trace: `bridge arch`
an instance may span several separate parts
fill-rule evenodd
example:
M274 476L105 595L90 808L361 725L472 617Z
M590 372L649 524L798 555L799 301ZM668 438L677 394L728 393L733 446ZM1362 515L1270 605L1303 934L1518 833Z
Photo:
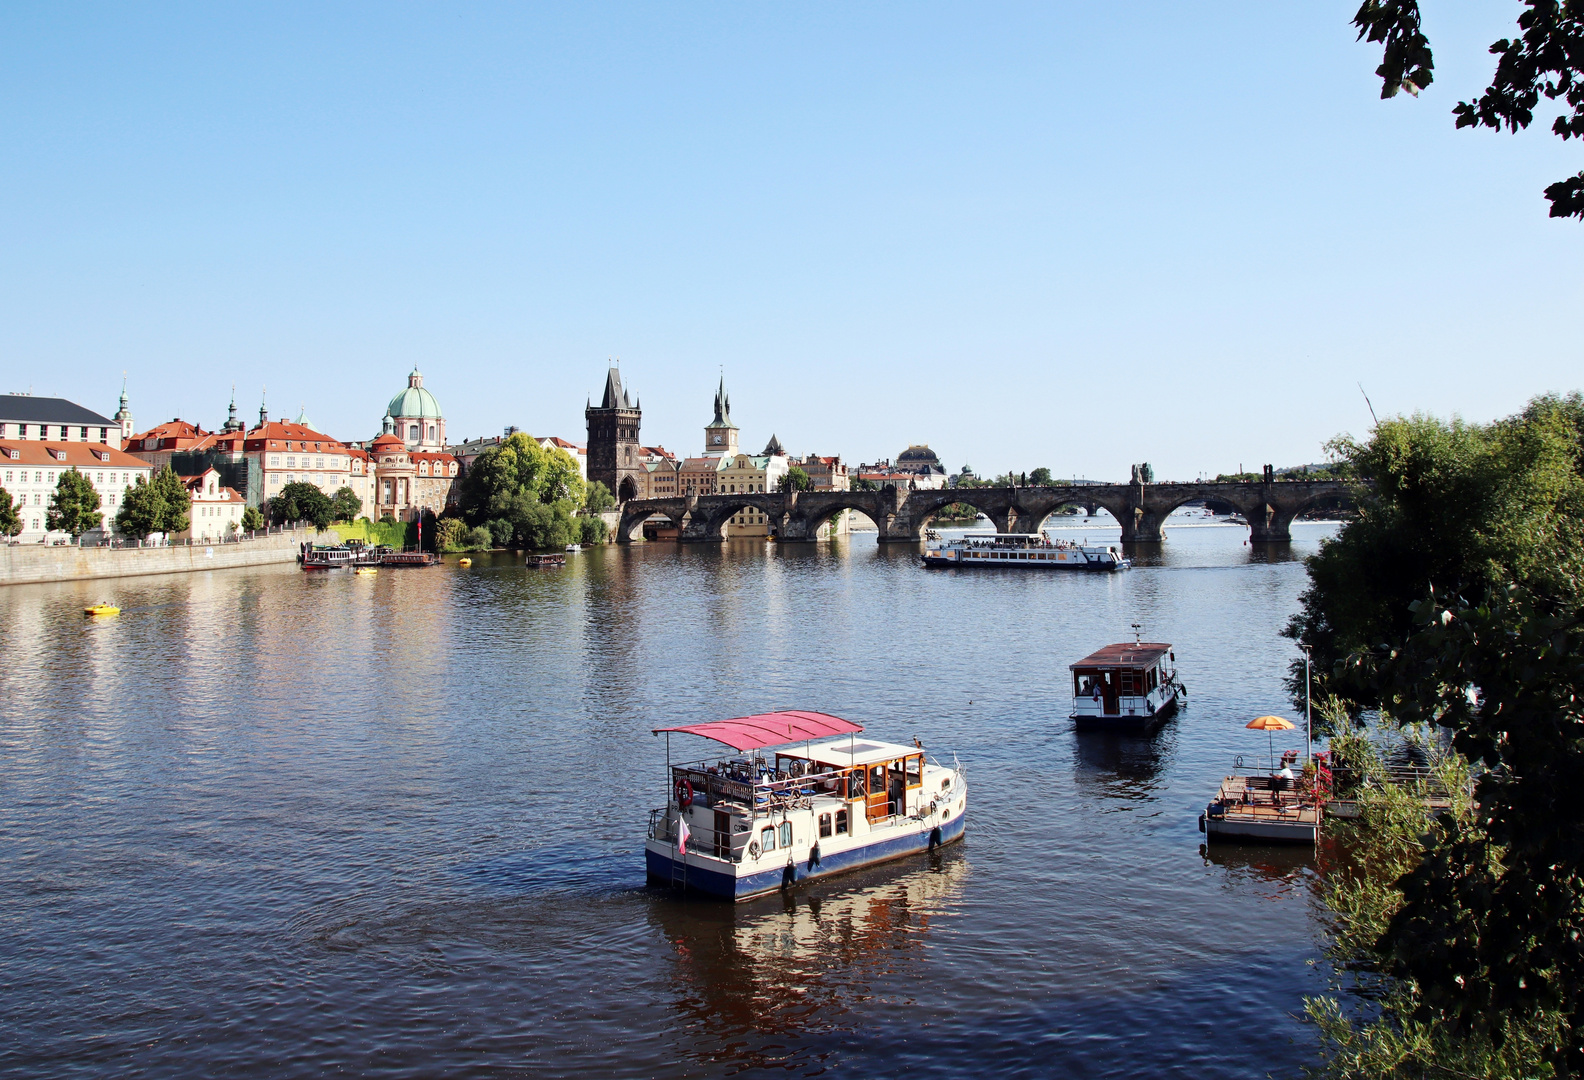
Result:
M726 539L726 529L734 516L747 509L767 517L772 534L779 535L784 515L784 497L778 494L762 493L716 493L707 503L695 502L688 521L682 531L683 539L690 541L722 541Z

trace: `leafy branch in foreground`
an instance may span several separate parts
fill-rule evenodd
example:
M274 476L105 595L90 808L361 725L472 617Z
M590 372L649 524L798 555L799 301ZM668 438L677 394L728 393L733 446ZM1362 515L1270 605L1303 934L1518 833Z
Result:
M1584 0L1524 0L1524 9L1517 19L1520 36L1496 41L1488 50L1499 58L1490 86L1474 101L1462 101L1453 109L1457 127L1484 127L1515 132L1529 126L1542 96L1549 100L1561 99L1572 109L1555 117L1551 131L1563 139L1584 138ZM1429 41L1422 31L1419 0L1365 0L1352 19L1360 38L1383 45L1383 61L1375 73L1382 79L1382 98L1391 98L1401 89L1415 95L1433 81L1433 57ZM1584 218L1584 176L1584 171L1545 187L1551 217Z

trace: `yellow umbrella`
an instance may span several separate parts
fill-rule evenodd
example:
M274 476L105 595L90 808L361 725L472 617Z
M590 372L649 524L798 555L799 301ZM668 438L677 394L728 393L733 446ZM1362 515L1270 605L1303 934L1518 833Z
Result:
M1273 715L1265 715L1257 718L1247 724L1247 728L1255 730L1265 730L1268 734L1268 760L1272 769L1274 768L1273 742L1273 731L1278 730L1293 730L1296 725L1281 717Z

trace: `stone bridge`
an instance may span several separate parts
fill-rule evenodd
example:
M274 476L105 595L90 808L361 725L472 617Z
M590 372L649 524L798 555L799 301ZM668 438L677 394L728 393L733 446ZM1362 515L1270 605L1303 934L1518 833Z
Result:
M815 540L820 527L843 509L860 511L878 526L880 541L918 542L932 519L949 503L967 503L992 519L998 532L1039 532L1049 517L1064 505L1082 506L1092 514L1104 508L1121 524L1123 543L1161 542L1165 517L1184 503L1206 499L1230 505L1249 522L1252 542L1285 542L1290 540L1290 523L1300 512L1322 501L1354 498L1351 484L1339 481L1221 482L908 490L889 485L879 490L727 494L629 501L621 505L616 540L625 543L641 539L642 522L657 513L680 525L682 542L721 542L730 517L748 508L766 515L779 541Z

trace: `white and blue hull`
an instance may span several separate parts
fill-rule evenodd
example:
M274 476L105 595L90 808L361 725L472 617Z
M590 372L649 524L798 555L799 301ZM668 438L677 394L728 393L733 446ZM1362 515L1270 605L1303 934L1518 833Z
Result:
M817 863L805 858L762 869L745 870L729 861L693 852L679 857L675 846L653 840L646 843L647 877L652 884L675 885L725 899L742 901L804 883L923 853L961 839L965 832L965 816L958 816L942 824L904 833L845 850L821 852Z

